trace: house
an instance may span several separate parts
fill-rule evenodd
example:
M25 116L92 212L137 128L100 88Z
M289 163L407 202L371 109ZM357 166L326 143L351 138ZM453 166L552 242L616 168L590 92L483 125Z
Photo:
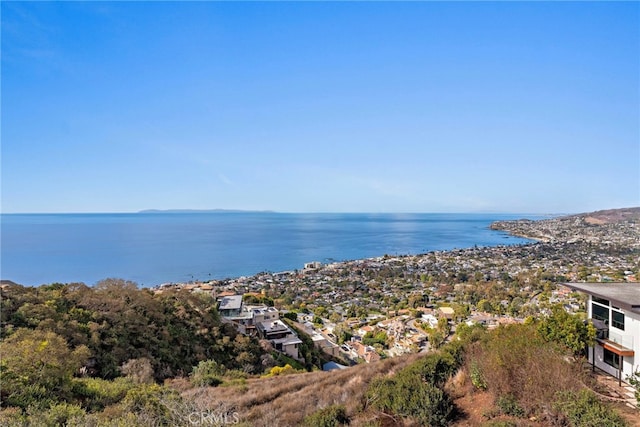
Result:
M305 263L304 266L304 270L315 270L319 269L322 265L322 263L317 261L315 261L313 262Z
M313 331L310 335L312 340L315 347L328 354L335 357L339 356L339 346L336 344L330 341L323 335Z
M368 333L373 333L375 330L375 328L371 326L368 325L360 327L356 332L359 335L363 337Z
M616 283L608 282L606 283L566 283L565 285L572 289L590 295L587 307L588 316L597 330L597 338L594 346L589 348L589 362L602 370L619 379L619 384L623 381L628 382L627 377L633 374L636 368L640 363L640 283Z
M295 333L285 324L279 318L279 312L275 307L244 305L242 301L242 295L231 295L220 298L220 302L218 310L225 321L234 323L240 332L244 334L253 336L257 334L260 338L268 340L276 350L284 353L298 360L300 359L298 347L302 342Z
M373 347L365 345L361 343L356 341L352 341L351 344L352 350L351 352L354 357L358 357L363 359L367 363L371 363L377 361L381 359Z
M242 295L231 295L220 298L220 303L218 309L221 316L226 317L231 317L235 316L240 315L242 308Z
M438 323L438 319L432 314L424 314L420 317L422 321L427 323L430 327L434 328L436 327Z
M259 306L248 306L246 310L252 313L254 323L263 322L271 320L275 320L279 319L279 311L275 307Z
M455 312L453 308L449 307L441 307L437 310L439 310L439 314L441 318L446 318L447 320L451 320L454 318Z
M285 323L278 319L261 322L256 322L255 325L259 336L263 339L270 341L276 350L287 354L295 359L299 359L298 347L302 342L298 337L295 332L290 329Z

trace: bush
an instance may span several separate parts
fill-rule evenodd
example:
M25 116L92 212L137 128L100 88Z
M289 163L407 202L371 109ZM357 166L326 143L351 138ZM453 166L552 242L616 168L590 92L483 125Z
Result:
M6 427L22 427L28 425L26 417L23 413L21 409L17 407L11 407L7 408L0 409L0 425Z
M548 411L557 391L566 390L577 390L580 386L581 371L579 366L565 361L564 357L567 353L541 337L534 325L509 325L496 329L487 335L486 339L472 344L467 352L467 369L474 385L479 388L485 388L497 396L509 396L519 405L526 415Z
M482 372L478 366L477 362L471 362L469 369L469 374L472 383L475 388L482 390L487 390L487 384Z
M636 400L638 409L639 407L640 409L640 370L636 370L632 375L628 376L627 375L627 380L634 388L634 393Z
M79 406L66 403L59 403L61 404L52 405L47 411L29 418L37 418L37 424L43 423L44 425L54 427L54 426L77 425L84 425L83 421L86 414L84 410Z
M15 333L0 343L0 353L2 357L0 364L0 371L2 375L2 403L11 406L18 406L24 408L33 405L40 408L47 407L53 402L68 399L73 375L82 365L89 355L89 350L84 345L71 350L63 337L53 332L40 330L18 329Z
M570 350L576 355L583 354L588 345L591 345L596 336L596 331L592 323L584 323L580 316L569 314L561 305L557 305L552 308L552 314L548 317L542 320L538 326L538 331L542 337L549 341L554 341L564 346Z
M349 419L346 414L346 408L342 405L332 405L321 409L308 416L304 420L304 425L312 427L335 427L349 424Z
M154 371L151 362L148 358L141 358L137 359L131 359L122 365L121 370L122 374L132 379L136 383L140 384L145 383L152 383L154 380Z
M194 386L212 386L214 387L222 383L221 376L225 374L226 370L224 366L219 364L213 360L208 360L204 361L201 361L197 366L193 368L191 375L191 381Z
M131 379L121 377L111 381L98 378L74 378L72 388L74 396L82 401L84 407L90 411L101 411L106 407L120 402L126 395L128 391L134 387L134 385Z
M42 409L56 403L55 397L43 386L38 384L33 384L25 385L19 388L8 387L5 381L7 377L3 375L2 383L3 391L8 393L7 397L3 399L6 405L19 407L24 409L29 408L38 409ZM11 390L10 392L5 390Z
M297 322L297 313L292 311L290 311L283 314L283 317L291 320Z
M270 377L289 374L291 373L295 373L295 370L291 365L287 364L283 367L279 366L272 367L269 372L265 377Z
M498 407L503 414L518 417L524 417L525 413L523 409L518 403L513 395L505 395L499 397L496 403Z
M447 426L453 416L455 407L451 398L443 389L444 384L450 376L454 374L460 365L462 358L464 346L458 343L451 343L444 346L439 352L426 355L398 372L393 378L377 378L372 381L367 389L365 396L367 403L376 409L403 417L411 418L423 425L436 426Z
M578 392L558 392L554 404L554 409L558 410L569 422L573 427L623 427L629 424L611 408L598 400L597 396L590 390L583 389Z
M518 425L516 422L508 420L497 420L493 421L490 421L485 424L483 424L483 426L488 427L517 427Z
M437 426L445 426L449 424L454 408L453 403L448 395L441 389L432 384L424 382L417 376L402 371L393 378L379 378L372 381L366 393L366 398L374 408L387 413L391 413L402 417L413 418L422 425Z
M179 409L184 407L181 397L178 392L156 384L141 384L128 391L125 397L122 401L121 406L123 413L131 413L136 416L139 420L152 420L151 425L175 425L184 420L184 414L179 413Z
M433 385L440 386L454 373L457 368L457 362L451 354L444 351L447 347L446 345L441 352L428 354L415 362L404 369L403 375L416 375L424 381Z

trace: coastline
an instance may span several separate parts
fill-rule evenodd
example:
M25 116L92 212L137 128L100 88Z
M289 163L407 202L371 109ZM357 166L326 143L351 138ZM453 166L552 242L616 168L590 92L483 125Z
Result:
M161 213L146 215L96 214L17 215L3 221L3 278L31 286L55 282L65 283L82 282L91 285L108 277L118 277L133 281L146 288L160 284L215 280L254 275L267 271L282 271L302 269L305 263L316 261L324 263L389 256L423 254L428 252L482 246L525 243L531 240L488 229L494 220L518 218L517 214L249 214L202 214ZM25 236L29 236L29 245L25 247Z

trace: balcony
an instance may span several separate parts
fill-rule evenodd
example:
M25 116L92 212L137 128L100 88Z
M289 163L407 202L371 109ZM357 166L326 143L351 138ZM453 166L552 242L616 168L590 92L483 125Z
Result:
M599 337L595 340L606 349L614 353L625 357L634 356L633 346L634 344L634 337L631 335L624 335L608 330L608 338L601 338Z
M608 339L622 346L630 349L634 348L634 335L623 335L613 331L609 329L609 335Z

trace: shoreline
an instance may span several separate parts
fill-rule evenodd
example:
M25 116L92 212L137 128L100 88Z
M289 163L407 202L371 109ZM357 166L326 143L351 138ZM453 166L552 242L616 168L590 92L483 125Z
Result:
M493 220L489 219L478 233L478 239L474 238L474 228L464 225L457 229L458 234L451 234L447 243L447 232L435 236L434 241L426 241L432 231L415 225L399 233L397 237L410 236L415 240L409 243L407 253L398 253L394 247L394 235L388 236L389 230L376 230L378 239L386 244L373 246L369 243L377 240L368 235L364 248L373 251L377 249L377 255L348 257L356 251L344 251L345 258L337 260L305 251L305 258L295 256L248 259L245 266L242 256L246 255L227 252L247 268L238 268L237 262L228 268L218 268L214 263L210 265L211 271L219 270L221 275L202 272L175 279L159 270L154 275L147 264L147 274L143 266L136 275L118 274L99 275L82 283L92 286L108 277L127 277L142 288L156 288L166 284L224 283L263 276L282 275L304 271L303 265L322 259L323 269L327 265L337 269L344 265L377 263L386 258L397 259L399 264L408 259L412 262L438 254L447 257L467 251L468 256L474 256L474 249L481 248L488 253L491 248L526 246L537 244L552 245L543 250L554 251L566 242L571 244L583 242L611 247L626 247L631 250L640 250L640 210L632 209L638 212L639 216L615 221L605 221L592 213L539 220L521 219ZM83 281L59 279L52 281L37 279L24 281L35 284L25 286L38 286L50 283L78 283ZM274 264L276 272L260 267L274 260L286 261ZM444 248L419 250L427 242ZM323 226L315 228L317 232L331 232L337 230ZM208 253L209 258L213 257L221 266L225 266L223 258L216 258L215 253ZM523 241L504 241L509 238L520 239ZM329 239L337 247L342 243ZM273 249L287 249L286 244ZM8 277L5 281L20 282ZM512 249L507 252L515 254L518 250ZM144 274L152 279L142 280ZM611 218L611 211L603 211ZM244 274L240 270L254 270ZM472 240L481 240L475 245ZM466 234L471 239L463 239ZM594 217L600 221L594 223Z

